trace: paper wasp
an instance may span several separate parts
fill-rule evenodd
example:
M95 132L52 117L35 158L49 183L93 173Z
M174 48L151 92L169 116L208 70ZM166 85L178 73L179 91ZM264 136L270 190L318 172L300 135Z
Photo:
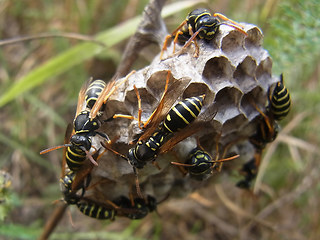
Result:
M255 134L250 137L249 140L255 149L255 154L254 158L247 163L243 165L242 171L245 176L245 180L239 182L237 186L242 188L249 187L251 182L255 177L259 168L263 151L268 143L273 142L277 136L280 127L277 121L282 119L287 115L290 110L291 102L290 94L288 90L284 85L283 80L283 74L280 75L280 81L277 82L275 87L271 93L269 88L268 105L266 108L266 114L252 101L251 101L257 111L261 114L262 118L259 123Z
M100 120L98 115L94 118L90 119L90 113L92 106L95 106L99 98L103 93L108 92L104 90L108 89L109 92L109 96L113 93L115 89L111 89L109 85L113 86L113 82L107 85L101 80L97 80L93 81L90 78L90 81L86 82L82 87L79 93L77 108L75 118L73 122L73 130L74 134L70 137L70 142L63 145L58 146L41 151L40 154L44 154L53 150L55 150L63 147L67 147L66 157L66 161L69 168L73 171L78 171L81 167L87 158L95 165L97 165L96 161L94 160L89 152L91 148L91 138L97 134L104 138L109 142L109 137L104 133L96 131L101 127L103 121ZM99 110L103 109L103 105L106 102L100 102L102 103L99 108ZM81 109L85 108L85 110Z
M196 119L200 112L202 107L205 94L197 97L188 98L180 102L173 107L171 109L165 118L163 122L155 133L145 141L139 141L135 147L130 149L128 156L129 161L134 167L141 168L149 161L154 160L157 156L159 151L165 140L168 135L186 127L187 126Z
M196 180L201 181L208 179L212 174L214 170L221 171L222 163L226 161L232 160L238 157L239 157L239 155L235 155L231 157L227 158L219 159L218 141L217 140L216 147L216 156L214 161L210 154L203 149L200 145L199 139L197 139L197 147L192 150L191 150L185 163L171 162L171 164L184 167L189 173L190 177ZM216 166L218 162L219 164L220 162L220 166Z
M247 35L242 26L234 21L219 13L210 14L209 10L203 8L199 8L194 10L188 14L186 18L178 27L172 34L168 35L165 39L160 56L161 61L164 52L167 48L168 43L169 39L174 38L174 42L173 53L175 52L175 46L176 42L184 44L183 49L187 48L193 41L196 47L196 51L195 56L198 57L199 53L199 48L196 42L195 38L203 39L209 41L213 39L215 35L219 30L220 25L227 25L233 28L246 35ZM222 23L219 19L225 20Z
M83 165L80 170L76 171L68 170L66 172L66 162L67 148L64 148L62 158L61 170L60 183L60 189L63 195L63 199L68 205L75 204L81 200L85 193L87 187L89 186L91 178L90 173L93 167L89 162ZM65 145L69 140L70 136L72 132L72 126L73 125L69 124L66 130L64 141ZM82 191L80 195L77 193L80 188ZM92 156L96 157L97 153ZM97 156L97 160L98 158L101 156Z
M261 110L257 106L253 101L251 101L255 108L261 115L263 119L259 124L256 133L250 138L250 142L253 144L256 149L262 150L265 148L266 144L271 142L275 139L277 135L279 130L279 126L276 120L280 120L284 118L288 113L291 105L291 101L289 91L285 87L283 83L283 76L281 73L280 77L280 81L276 85L272 93L273 94L269 94L269 105L268 103L266 114Z

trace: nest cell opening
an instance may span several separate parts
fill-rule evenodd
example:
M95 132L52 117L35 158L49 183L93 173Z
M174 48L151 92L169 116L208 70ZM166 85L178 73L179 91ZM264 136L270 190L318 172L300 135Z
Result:
M202 74L206 79L213 83L218 79L227 79L232 77L233 72L233 68L231 64L227 58L223 56L219 56L211 59L206 63Z

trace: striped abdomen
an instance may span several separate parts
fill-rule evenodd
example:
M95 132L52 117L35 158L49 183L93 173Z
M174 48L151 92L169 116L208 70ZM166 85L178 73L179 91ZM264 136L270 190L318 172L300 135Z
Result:
M76 174L74 171L68 171L64 177L60 178L61 187L61 191L64 193L70 193L72 190L72 185L74 181Z
M90 110L93 107L99 96L103 90L105 88L106 84L103 80L96 80L91 83L86 91L85 97L86 105Z
M291 101L290 94L288 90L284 85L283 80L283 76L281 73L280 80L276 85L275 89L270 97L270 110L273 115L275 120L280 120L284 118L288 113L290 109L291 103Z
M79 148L75 146L72 146L67 148L66 159L67 164L70 170L75 171L79 170L83 164L86 158L86 153L82 150Z
M102 220L109 219L113 220L116 214L116 210L115 209L111 209L101 206L97 204L91 203L83 202L81 203L77 203L77 206L80 211L81 212L85 215L93 218Z
M72 192L72 185L75 179L76 174L74 171L70 171L66 173L66 175L62 178L60 178L60 185L61 191L63 195L64 201L69 205L75 204L79 201L81 197L79 196L74 192ZM83 193L84 195L84 192Z
M203 95L196 97L188 98L180 102L171 109L166 117L166 118L163 125L164 130L170 132L175 132L179 130L180 129L184 128L197 118L200 112L203 105L203 102L205 95Z

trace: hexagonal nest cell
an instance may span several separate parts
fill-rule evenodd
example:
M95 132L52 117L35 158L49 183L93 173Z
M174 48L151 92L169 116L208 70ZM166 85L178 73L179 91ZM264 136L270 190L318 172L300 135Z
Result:
M197 140L209 154L214 154L218 143L221 157L237 153L237 145L248 142L248 138L254 134L260 114L252 104L252 101L257 103L265 112L264 105L267 101L267 90L280 79L271 75L272 62L266 50L261 47L263 36L259 28L251 24L242 23L248 36L227 26L221 26L220 31L212 41L197 40L199 47L199 57L194 57L195 48L192 44L181 52L182 46L176 44L176 53L172 55L173 49L173 42L165 52L163 61L157 55L149 66L135 72L122 84L115 91L108 100L101 119L106 119L115 114L123 114L132 115L134 119L117 118L104 123L99 130L105 133L112 139L111 148L127 157L129 149L134 147L139 137L148 130L148 125L145 130L138 127L138 102L134 86L138 89L141 98L142 122L146 121L158 106L165 88L168 71L171 71L167 93L163 99L163 107L158 117L159 123L163 121L170 108L185 98L206 94L199 116L189 126L175 133L166 147L165 153L161 151L154 164L148 162L142 170L138 169L138 175L141 191L144 196L151 195L159 202L169 197L182 197L201 186L201 182L196 181L187 173L180 168L171 164L171 162L185 162L189 152L197 146ZM101 155L98 161L99 166L94 166L91 175L91 183L84 196L98 202L114 201L122 196L128 197L132 195L137 198L136 180L132 166L123 158L111 151L105 151L100 142L105 140L98 135L92 137L92 151L98 150ZM235 162L249 160L240 158L232 160Z

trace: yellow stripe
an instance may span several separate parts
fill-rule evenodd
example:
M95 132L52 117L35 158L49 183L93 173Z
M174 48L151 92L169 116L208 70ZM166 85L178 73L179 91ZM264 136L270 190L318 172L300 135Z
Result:
M199 16L195 18L195 24L197 22L199 18L204 16L207 15L211 16L211 14L207 12L205 12L203 13L199 15L197 15Z
M286 90L286 89L283 85L283 88L277 93L280 94Z
M81 153L73 152L70 148L68 151L74 156L83 158L84 156L84 154L79 154ZM81 152L83 153L82 150Z
M90 86L89 87L87 90L87 92L91 90L92 89L100 89L101 91L105 88L97 84L94 84Z
M193 101L187 100L193 105L194 105L198 112L202 111L201 110L201 108L199 108L197 104ZM192 98L199 103L202 108L202 103L198 98L194 97Z
M289 108L285 110L280 112L278 111L277 111L273 114L280 115L287 114L288 113L290 109Z
M93 216L92 213L95 207L96 206L92 205L90 211L89 212L89 216L93 217L91 216Z
M182 116L178 110L174 107L172 110L187 124L189 124L189 122Z
M289 106L290 105L290 101L287 102L281 105L277 105L273 103L271 104L277 109L282 108L286 106Z
M181 104L184 108L185 109L191 114L193 118L196 118L197 117L194 113L185 103L181 102ZM197 109L198 111L198 108L192 101L188 100L188 102L195 106Z
M286 92L288 93L281 98L276 98L278 97L274 96L274 100L279 101L281 101L287 98L288 98L289 92ZM290 100L290 96L289 99L287 100Z
M167 126L166 122L164 122L164 126L168 131L172 133L173 131ZM168 117L167 118L168 120Z
M102 210L102 209L103 208L99 207L97 212L96 217L99 217L100 213Z
M74 164L82 165L82 161L78 161L71 159L67 156L65 157L69 160L68 161Z

